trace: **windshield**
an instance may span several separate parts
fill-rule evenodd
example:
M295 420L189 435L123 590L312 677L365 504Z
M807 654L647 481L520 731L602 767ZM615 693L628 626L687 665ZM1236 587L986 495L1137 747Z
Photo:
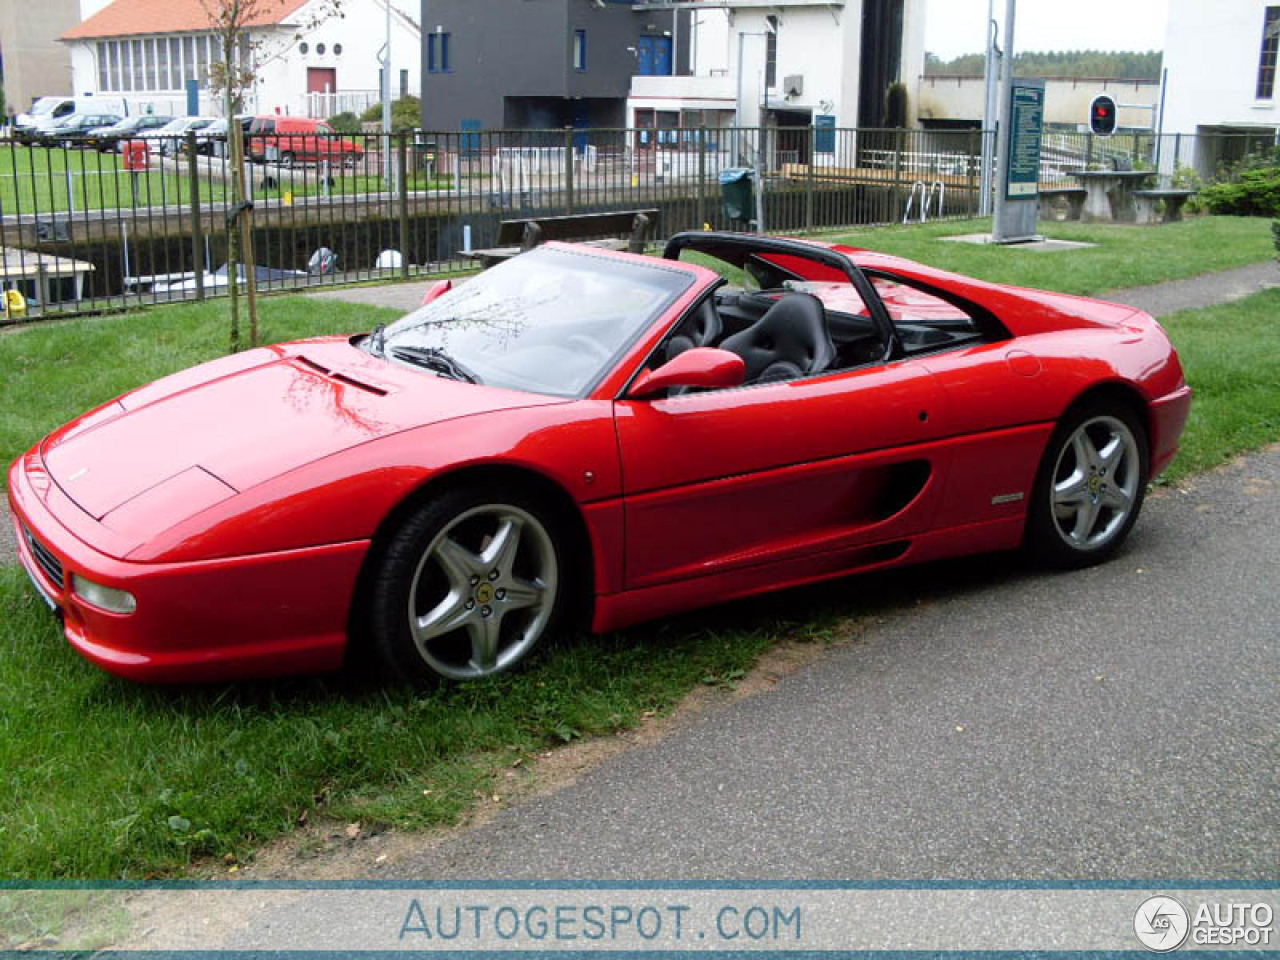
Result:
M41 97L31 107L30 114L34 116L45 115L51 113L56 106L64 102L64 98L58 97Z
M389 359L412 363L412 352L440 351L479 382L489 385L558 396L583 397L618 360L621 353L692 285L694 277L654 261L654 266L566 250L541 248L513 258L481 274L387 328L385 335L366 341L366 349L376 349Z

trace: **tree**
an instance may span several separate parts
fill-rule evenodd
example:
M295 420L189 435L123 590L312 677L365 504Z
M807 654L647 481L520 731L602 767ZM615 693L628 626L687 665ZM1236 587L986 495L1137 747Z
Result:
M256 73L263 65L280 56L295 42L333 16L341 16L341 0L313 0L298 11L300 19L295 33L287 38L271 30L292 5L285 0L200 0L218 44L222 58L210 65L209 81L212 89L222 94L224 113L228 120L228 151L232 170L231 205L235 223L229 222L228 278L230 301L229 349L233 352L240 350L239 307L239 272L242 262L246 286L250 347L256 347L259 341L256 295L256 268L253 255L252 226L252 205L247 202L242 128L236 117L244 110L246 92L252 87Z

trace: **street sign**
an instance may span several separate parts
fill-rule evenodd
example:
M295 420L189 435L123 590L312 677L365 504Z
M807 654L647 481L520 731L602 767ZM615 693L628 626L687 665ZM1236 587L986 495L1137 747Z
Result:
M1003 113L1004 123L1000 132L1003 164L992 235L995 243L1025 242L1036 238L1041 147L1043 127L1045 87L1044 80L1007 79L1009 94Z
M1035 198L1038 194L1045 93L1043 81L1025 81L1014 79L1012 86L1006 188L1006 197L1010 199Z

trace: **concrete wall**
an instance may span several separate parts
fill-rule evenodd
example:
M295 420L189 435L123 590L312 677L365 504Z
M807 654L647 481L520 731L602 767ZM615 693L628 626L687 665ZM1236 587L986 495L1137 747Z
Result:
M1214 4L1198 0L1170 0L1164 59L1170 75L1165 115L1165 131L1173 133L1192 133L1205 126L1256 127L1280 127L1280 108L1275 97L1258 101L1256 93L1265 8L1272 4L1265 0L1220 0ZM1280 95L1280 82L1276 83L1276 93Z
M1158 81L1130 81L1111 79L1050 79L1046 81L1046 123L1087 125L1089 105L1096 94L1107 93L1122 105L1117 113L1120 127L1150 128L1152 120L1151 106L1158 102L1160 89ZM921 121L936 120L965 121L980 124L983 116L984 81L982 77L932 77L920 76L917 82L915 94Z
M34 100L42 96L75 93L68 49L55 38L79 22L79 0L40 0L36 2L21 2L17 0L0 0L0 40L4 61L4 82L6 102L11 113L24 112Z

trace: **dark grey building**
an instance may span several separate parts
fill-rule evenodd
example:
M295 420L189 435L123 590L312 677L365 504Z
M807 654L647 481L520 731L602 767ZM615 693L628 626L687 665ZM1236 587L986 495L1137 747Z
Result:
M422 0L422 123L425 130L527 129L624 127L625 101L633 74L688 74L689 13L666 10L635 11L630 0Z

